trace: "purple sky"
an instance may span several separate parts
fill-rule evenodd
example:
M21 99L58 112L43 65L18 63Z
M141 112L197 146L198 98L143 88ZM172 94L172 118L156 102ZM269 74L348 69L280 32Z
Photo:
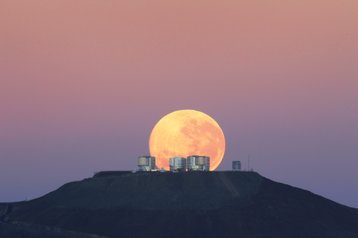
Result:
M248 153L253 168L268 178L300 187L350 206L358 207L358 66L358 2L354 0L253 1L249 0L196 1L132 0L115 1L17 0L1 0L0 8L0 202L29 199L43 195L67 182L92 176L93 172L103 170L135 170L137 155L148 154L148 140L152 128L163 115L178 109L193 109L205 112L217 120L225 133L227 145L225 157L218 170L229 170L233 159L241 159L245 169Z

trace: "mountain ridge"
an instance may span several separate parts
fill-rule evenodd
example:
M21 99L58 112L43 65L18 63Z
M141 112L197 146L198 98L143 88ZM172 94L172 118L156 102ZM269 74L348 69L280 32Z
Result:
M0 234L2 238L11 233L11 237L35 237L45 230L48 237L58 237L71 237L72 232L79 232L82 236L127 237L140 237L147 234L154 234L158 237L170 236L175 237L239 237L348 237L358 237L358 210L337 203L305 190L273 181L262 176L255 172L232 172L150 173L112 172L98 172L94 177L65 184L58 189L44 196L27 202L0 204L0 217L3 212ZM29 236L16 236L18 230L23 235L27 228ZM15 227L27 227L19 230Z

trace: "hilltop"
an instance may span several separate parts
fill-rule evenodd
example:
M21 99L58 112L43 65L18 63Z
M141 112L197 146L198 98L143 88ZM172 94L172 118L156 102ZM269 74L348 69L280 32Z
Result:
M81 237L141 237L145 236L158 237L278 237L324 237L333 238L337 237L354 238L358 237L358 210L341 205L307 191L272 181L254 172L203 172L181 173L134 173L124 172L101 172L91 178L69 183L42 197L28 202L0 204L0 237Z

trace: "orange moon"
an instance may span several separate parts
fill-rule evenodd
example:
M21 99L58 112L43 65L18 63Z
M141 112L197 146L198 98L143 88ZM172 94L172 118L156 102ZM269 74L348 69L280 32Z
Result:
M154 127L151 133L149 141L149 146L150 154L156 157L156 164L159 169L169 170L169 157L178 156L186 157L192 155L210 156L210 170L212 171L216 169L222 161L225 151L225 137L223 132L218 123L212 118L205 113L194 110L178 110L180 111L175 111L163 117L159 121Z

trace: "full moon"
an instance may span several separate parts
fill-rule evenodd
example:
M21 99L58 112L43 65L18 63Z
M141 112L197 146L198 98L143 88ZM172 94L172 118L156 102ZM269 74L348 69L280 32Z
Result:
M225 151L225 139L224 134L218 123L208 115L202 112L194 110L178 110L180 111L175 111L163 117L159 121L154 127L151 133L149 141L149 146L150 154L156 157L156 163L158 168L161 169L169 170L169 158L175 156L187 157L193 155L210 156L210 170L212 171L216 169L222 161Z

